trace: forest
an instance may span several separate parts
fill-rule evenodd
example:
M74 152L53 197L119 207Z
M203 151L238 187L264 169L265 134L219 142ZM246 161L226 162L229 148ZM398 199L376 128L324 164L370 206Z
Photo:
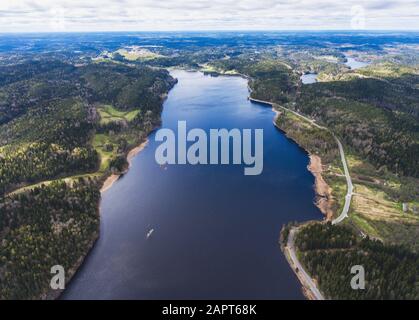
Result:
M318 120L336 133L346 145L352 148L357 154L373 164L376 168L385 167L392 172L405 176L419 177L419 167L416 160L419 156L419 128L417 114L419 107L419 90L398 79L397 86L390 81L386 82L372 79L355 79L355 80L318 83L308 86L303 86L297 99L295 109Z
M49 290L50 268L54 265L63 265L68 280L81 260L91 248L99 233L98 207L100 198L99 190L104 179L111 173L121 173L127 168L126 155L130 149L140 143L159 122L163 100L175 81L166 70L141 66L117 64L112 62L75 65L45 58L16 64L12 67L0 65L0 161L0 299L28 299L51 298ZM111 105L105 109L117 115L130 114L126 118L109 116L106 120L103 105Z
M90 248L98 235L99 220L98 207L100 196L97 181L86 179L80 179L69 185L63 182L37 187L27 192L0 199L0 233L2 237L0 248L0 299L37 299L46 297L51 276L50 268L55 265L61 265L70 272L65 275L71 276L71 270Z
M375 66L353 72L338 64L316 60L311 54L320 55L324 50L297 47L285 50L279 60L279 48L262 49L257 54L254 47L219 47L184 49L161 48L161 55L150 61L127 61L119 57L117 61L100 61L67 53L72 59L59 60L60 55L36 54L36 59L20 57L17 64L10 57L0 67L0 299L35 299L48 297L50 266L62 264L70 275L98 236L99 226L98 207L101 183L111 173L121 174L127 167L126 155L131 148L141 143L159 123L164 97L176 82L163 67L175 66L203 70L207 66L210 74L245 75L248 79L252 97L273 102L309 116L335 133L343 143L348 154L356 156L373 165L374 174L382 178L394 173L399 189L384 182L376 192L383 190L393 199L417 202L419 169L418 121L419 79L415 70L390 64ZM351 228L332 227L328 224L313 224L302 229L296 240L301 261L318 281L326 296L341 299L419 299L417 272L419 268L417 254L404 247L389 244L367 238L362 240ZM339 154L331 132L318 129L294 118L292 114L281 109L276 125L309 152L320 155L325 166L324 178L334 190L336 213L346 191L339 167ZM355 291L350 288L350 266L361 263L366 269L367 286L365 291ZM299 79L300 73L317 70L326 81L303 86ZM370 167L360 167L352 170L358 184L365 177L375 186ZM293 59L302 55L312 57L305 62ZM343 62L340 54L336 61Z
M252 97L257 99L270 101L278 103L286 103L292 101L296 91L297 87L296 83L298 78L291 67L279 60L269 59L259 59L255 61L244 58L233 58L210 62L212 66L217 70L222 70L225 72L237 72L250 77L249 84L252 91Z
M365 69L335 74L336 70L328 81L322 81L309 85L302 85L293 65L278 59L261 58L236 57L209 62L216 72L225 73L234 72L248 76L251 97L276 103L300 112L316 120L327 127L339 137L345 145L358 155L374 165L378 169L386 169L400 176L419 177L417 161L419 157L419 127L418 122L419 102L419 77L415 68L402 66L392 63L378 64ZM314 62L307 62L311 68Z
M417 271L419 270L419 255L401 246L386 245L377 240L356 236L350 228L341 226L333 226L329 223L314 223L303 227L297 234L295 242L298 252L298 256L308 272L317 280L322 291L326 298L343 299L398 299L402 300L419 299L419 280ZM365 273L365 290L353 290L350 284L353 276L350 268L355 265L360 265L364 267Z

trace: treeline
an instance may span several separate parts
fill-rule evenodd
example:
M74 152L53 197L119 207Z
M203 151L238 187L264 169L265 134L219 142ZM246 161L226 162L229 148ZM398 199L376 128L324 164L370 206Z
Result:
M0 140L4 145L4 151L0 153L0 193L5 193L22 184L29 184L55 177L93 171L97 168L99 160L97 153L89 144L93 124L89 122L87 107L79 101L70 99L57 101L43 107L36 107L30 110L24 115L2 126L0 134Z
M301 112L319 120L327 126L339 136L345 144L378 168L387 169L401 176L419 177L419 168L416 161L419 157L419 124L415 116L419 107L417 102L419 98L418 90L411 87L410 82L402 85L403 81L399 78L396 85L389 80L363 79L356 79L345 81L334 81L302 86L301 91L297 98L296 108Z
M298 85L298 76L281 61L268 59L262 60L253 60L238 58L210 62L217 69L229 71L235 70L252 78L249 83L252 90L252 97L285 105L318 120L337 134L344 144L356 153L374 165L377 169L388 170L401 176L419 177L419 167L416 163L419 156L419 126L418 121L419 104L419 90L417 86L419 77L405 70L401 75L397 68L397 74L379 78L380 70L369 69L363 72L369 74L374 78L364 78L344 76L342 80L320 82L309 85Z
M332 226L331 224L315 223L303 227L298 233L295 241L300 259L308 272L318 281L321 290L327 298L334 299L419 299L419 280L418 276L419 264L419 255L399 246L386 245L379 241L367 238L363 239L356 237L351 229L341 226ZM356 265L362 265L365 271L365 290L354 290L351 286L351 279L355 276L351 272L351 268Z
M0 125L8 122L18 116L22 115L30 109L37 107L41 107L51 101L56 100L79 96L82 90L80 82L80 78L77 74L77 68L69 64L54 60L43 60L39 61L28 61L24 63L11 66L0 66Z
M391 171L400 175L419 177L419 169L415 162L419 155L419 146L416 135L419 129L417 123L399 116L388 110L382 109L366 104L344 99L334 98L326 98L316 94L303 94L304 98L299 99L298 110L313 117L318 119L338 135L346 145L350 147L362 157L379 168L384 167Z
M40 61L30 61L12 66L0 66L0 125L8 122L17 117L26 113L29 109L44 106L52 101L57 101L68 98L83 98L89 103L97 102L111 104L122 110L138 108L145 110L152 110L160 108L160 95L168 91L175 81L166 70L152 68L145 66L130 66L112 63L93 63L78 67L60 61L40 58Z
M98 204L100 197L97 181L80 179L69 185L62 182L39 187L27 192L0 199L0 233L2 237L0 244L0 299L38 299L47 293L52 275L49 270L55 265L62 265L65 269L68 278L69 272L80 258L86 254L98 234L99 221L98 210Z
M169 91L175 81L170 76L166 70L156 69L142 66L132 67L120 64L106 63L101 64L90 64L84 67L80 68L81 77L85 81L84 85L89 89L89 101L112 105L117 108L122 110L139 109L145 111L150 110L154 112L161 112L161 96Z
M28 62L0 70L0 93L0 131L0 299L38 299L47 295L51 277L50 268L55 265L62 265L68 273L86 253L98 235L98 204L100 197L100 182L88 178L78 179L74 178L44 184L13 194L8 193L21 186L66 176L95 172L99 169L99 154L92 144L95 133L105 133L115 141L117 157L110 162L110 167L121 172L126 166L125 155L131 145L144 138L159 120L164 96L175 83L168 72L146 67L132 67L109 64L97 64L78 67L52 60L41 62ZM96 104L111 103L120 110L140 109L138 116L127 124L100 124ZM104 147L112 149L114 145L109 144Z
M19 185L20 183L29 184L37 182L49 177L65 176L70 175L75 172L85 172L94 171L97 166L99 160L96 151L91 148L74 148L73 150L63 148L59 145L55 145L43 143L33 143L26 147L11 153L6 154L4 158L0 158L0 193L4 193Z
M287 136L295 141L303 148L312 154L320 156L323 164L327 164L331 163L337 159L339 159L339 153L338 146L336 141L330 132L310 125L304 120L298 118L290 112L286 111L280 111L280 115L277 117L276 124L279 128L285 132Z
M349 81L331 81L326 83L320 83L313 89L322 91L322 95L326 94L330 97L337 96L369 104L379 108L395 111L400 111L409 115L419 121L419 89L414 86L419 83L419 75L404 75L399 77L382 79L376 78L353 78ZM320 88L318 87L326 86L326 88ZM363 72L368 75L367 71Z
M291 68L281 61L272 59L263 59L254 61L249 59L235 58L213 61L211 63L215 68L227 71L235 71L248 76L251 78L249 85L252 90L252 97L257 99L270 101L282 104L291 101L296 91L297 79Z
M5 99L6 109L6 113L0 126L0 194L8 192L21 185L78 173L91 172L98 168L99 156L90 144L94 130L105 132L133 131L141 130L145 125L149 131L149 122L152 117L153 125L158 121L162 107L163 97L176 82L167 71L149 68L144 66L134 67L109 63L88 65L78 68L51 60L49 69L47 63L34 62L16 66L16 70L27 70L24 76L6 69L11 74L2 81L7 85L0 88L0 96L3 89L7 97L15 96L17 100ZM98 116L94 106L99 103L112 103L121 110L140 109L141 113L129 127L110 123L104 127L98 124ZM149 112L152 116L143 117Z

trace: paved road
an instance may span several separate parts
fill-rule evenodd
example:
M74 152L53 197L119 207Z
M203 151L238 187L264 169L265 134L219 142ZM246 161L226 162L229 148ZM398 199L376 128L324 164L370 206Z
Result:
M347 183L347 193L345 197L345 203L341 213L340 216L333 220L332 223L333 225L338 224L344 220L348 215L349 209L353 194L353 186L352 182L347 165L346 158L344 152L343 147L340 141L335 137L336 140L338 144L342 162Z
M290 112L299 117L307 121L316 127L331 132L337 142L346 179L347 183L347 193L345 197L345 203L341 213L337 218L332 221L332 225L338 224L348 217L348 214L353 194L353 186L352 182L347 165L346 159L342 144L338 138L327 128L319 125L313 120L297 112L284 107L279 105L275 105L286 111ZM269 102L261 100L250 98L251 101L267 104L273 106L273 104Z
M318 300L324 300L323 296L312 279L309 275L304 269L297 258L295 251L295 247L294 243L295 235L297 228L293 227L290 231L287 242L287 249L294 268L299 268L296 271L301 279L305 286L309 288L314 297Z
M336 141L337 142L347 183L347 193L345 197L345 203L341 213L337 218L332 221L333 226L334 225L338 224L348 217L348 215L353 193L353 186L342 144L338 138L327 128L319 125L313 120L295 111L289 109L282 106L276 105L282 109L292 113L297 116L307 121L316 127L331 132ZM297 258L295 251L294 239L297 228L295 227L290 230L287 243L287 248L293 267L298 269L298 274L304 283L305 286L309 288L313 295L318 300L324 300L323 296L312 279L304 269ZM273 107L272 103L266 101L250 98L251 101L267 104Z

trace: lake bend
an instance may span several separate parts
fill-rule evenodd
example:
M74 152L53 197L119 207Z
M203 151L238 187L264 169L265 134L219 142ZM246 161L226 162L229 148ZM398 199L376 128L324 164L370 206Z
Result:
M273 125L274 113L271 108L248 100L249 93L246 78L226 76L212 77L199 72L175 70L170 72L179 82L170 92L162 111L162 127L177 131L178 121L186 121L189 128L199 128L209 133L210 129L263 129L263 172L259 175L243 175L243 165L159 165L155 158L155 152L161 142L155 141L156 132L150 133L148 145L133 160L129 171L102 195L100 208L101 222L100 237L62 295L61 299L304 299L299 281L280 250L279 237L282 225L292 221L320 220L323 216L314 203L314 177L308 170L309 158L306 152Z

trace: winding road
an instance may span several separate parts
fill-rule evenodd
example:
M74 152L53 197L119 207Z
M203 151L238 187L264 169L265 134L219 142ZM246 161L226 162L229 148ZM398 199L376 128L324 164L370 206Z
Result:
M353 189L354 189L347 164L346 158L342 144L338 138L327 128L319 125L313 120L297 112L276 104L265 101L252 98L248 98L252 101L270 105L275 111L275 107L280 108L297 116L307 121L317 128L331 132L336 141L337 142L347 184L347 193L345 197L345 201L344 206L340 215L331 222L334 225L341 223L348 215L353 194ZM305 288L310 291L314 299L319 300L323 300L325 299L314 281L305 270L299 261L296 255L295 244L295 235L298 231L298 227L292 227L289 233L287 243L285 249L288 253L287 257L291 265Z
M344 170L345 177L347 182L347 193L345 197L345 201L344 206L340 215L332 221L333 226L334 225L341 223L344 219L348 217L348 213L349 211L354 189L352 182L347 164L346 157L344 151L343 146L339 139L327 128L323 126L317 124L314 120L307 117L297 112L276 104L270 102L252 98L248 98L252 101L269 105L273 107L273 108L277 107L282 109L288 112L290 112L299 117L305 120L320 129L329 131L333 136L337 142L340 154L341 160Z
M347 183L347 193L345 197L345 203L341 213L337 218L332 221L332 225L338 224L348 217L348 214L353 194L353 186L352 182L347 165L346 158L344 152L343 147L341 143L337 137L335 137L336 141L337 141L341 157L341 159L344 169L344 171Z

